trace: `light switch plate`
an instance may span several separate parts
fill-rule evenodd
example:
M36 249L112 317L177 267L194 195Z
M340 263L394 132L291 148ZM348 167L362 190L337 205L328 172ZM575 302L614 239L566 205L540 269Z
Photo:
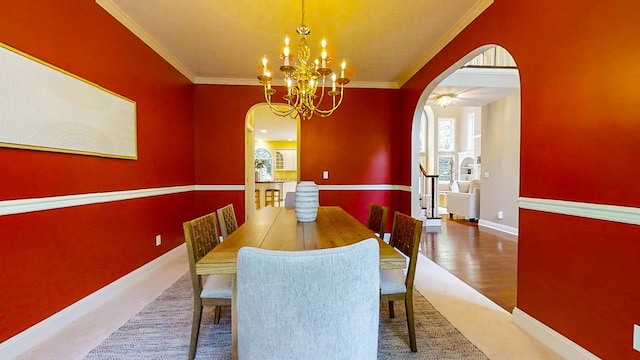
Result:
M325 180L329 178L329 173L326 169L324 172L323 170L323 179L325 179Z
M637 351L640 351L640 326L635 324L634 323L633 340L633 349Z
M161 244L161 235L156 235L156 246L160 246Z

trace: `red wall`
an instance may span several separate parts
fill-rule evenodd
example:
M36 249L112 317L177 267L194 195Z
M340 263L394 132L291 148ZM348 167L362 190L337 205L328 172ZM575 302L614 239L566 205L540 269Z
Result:
M519 65L522 87L521 196L639 207L640 187L634 186L639 110L635 100L640 88L640 80L634 71L640 54L635 37L640 31L640 2L622 0L613 5L593 0L567 0L552 4L520 0L495 0L494 4L399 90L348 89L344 105L328 119L316 118L302 125L301 178L323 185L410 184L411 124L418 97L431 80L459 59L479 46L496 42L510 50ZM42 1L36 6L15 2L4 4L0 16L0 41L137 101L139 160L123 160L0 148L0 200L182 185L244 185L244 121L247 110L262 99L258 87L192 85L92 1ZM0 301L0 342L182 243L181 221L233 201L239 219L243 219L244 192L197 192L0 217L0 251L3 255ZM640 247L640 227L523 210L520 219L518 307L603 359L638 357L631 347L632 324L640 323L638 278ZM322 191L321 204L341 205L362 221L369 201L389 202L392 210L409 211L409 193L401 191ZM154 247L154 234L163 233L163 247ZM321 170L330 170L329 181L321 180Z
M394 184L393 179L391 149L398 144L399 134L394 123L399 103L399 90L354 89L348 88L345 93L345 100L338 110L328 118L315 117L301 123L300 180L311 180L320 185L375 185ZM388 206L391 214L398 209L397 202L398 191L384 190L369 191L365 190L321 190L320 195L320 205L339 205L362 222L366 221L369 203L373 201ZM323 170L329 171L329 180L322 179ZM391 229L391 221L388 221L388 229Z
M135 101L137 105L137 161L37 151L0 148L0 200L18 199L187 185L194 184L193 87L191 83L92 1L72 0L68 1L4 2L0 14L0 41ZM193 216L194 192L176 194L13 215L0 216L0 273L0 343L184 242L180 223ZM155 234L163 235L163 245L155 247Z
M601 1L571 0L551 3L531 1L497 0L402 88L402 136L409 139L412 116L421 92L440 73L468 53L482 45L499 44L513 54L520 70L522 105L521 130L521 196L636 207L640 207L640 187L632 185L637 177L634 165L640 143L637 136L640 123L640 108L636 99L640 93L640 78L637 71L640 49L637 45L637 35L640 31L640 2L633 0L618 1L615 5ZM632 325L640 323L640 288L636 287L640 280L640 226L521 210L520 215L519 244L518 307L601 358L639 358L640 354L632 349ZM404 183L410 183L410 146L403 146L400 165Z
M399 90L376 90L347 88L343 105L329 118L314 117L301 123L300 180L312 180L321 185L340 185L393 184L391 149L397 144L399 137L394 123L399 103ZM196 171L196 183L200 185L244 185L244 149L246 116L251 107L264 101L260 86L196 85L195 95ZM320 198L321 205L340 205L361 221L365 222L369 201L378 201L391 207L390 212L396 209L398 191L328 191L322 190ZM226 192L226 197L221 201L219 192L198 191L195 212L202 213L222 206L224 201L233 202L238 219L244 219L244 191ZM329 170L329 180L322 180L322 170Z

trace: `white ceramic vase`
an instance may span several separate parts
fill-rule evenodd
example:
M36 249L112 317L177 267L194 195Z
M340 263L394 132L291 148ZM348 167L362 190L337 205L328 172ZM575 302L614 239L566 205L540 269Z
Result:
M301 222L312 222L316 220L319 203L319 193L318 186L312 181L302 181L296 185L295 200L295 211L297 220Z

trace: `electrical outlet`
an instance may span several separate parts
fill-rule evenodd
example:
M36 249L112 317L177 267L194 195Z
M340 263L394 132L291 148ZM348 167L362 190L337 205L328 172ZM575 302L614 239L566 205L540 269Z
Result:
M329 173L326 169L324 172L323 170L323 179L325 179L325 180L329 178Z
M633 340L633 349L637 351L640 351L640 326L635 324L634 323Z
M156 242L156 246L160 246L162 241L161 236L162 235L156 235L156 239L155 237Z

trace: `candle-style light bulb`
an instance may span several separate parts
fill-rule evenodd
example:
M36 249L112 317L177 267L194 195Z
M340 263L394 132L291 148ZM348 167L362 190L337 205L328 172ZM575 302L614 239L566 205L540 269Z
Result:
M341 78L345 78L346 61L347 60L343 60L342 64L341 65Z
M263 68L263 75L266 76L267 76L267 65L268 61L266 55L265 55L262 60Z
M335 73L333 73L332 76L332 91L336 91L336 79L337 77Z
M283 57L285 67L286 66L289 66L289 57L290 53L289 46L289 39L287 35L285 38L284 59Z
M321 66L322 68L326 68L326 60L327 56L326 45L326 41L324 38L321 42L322 51L321 54L322 63Z

